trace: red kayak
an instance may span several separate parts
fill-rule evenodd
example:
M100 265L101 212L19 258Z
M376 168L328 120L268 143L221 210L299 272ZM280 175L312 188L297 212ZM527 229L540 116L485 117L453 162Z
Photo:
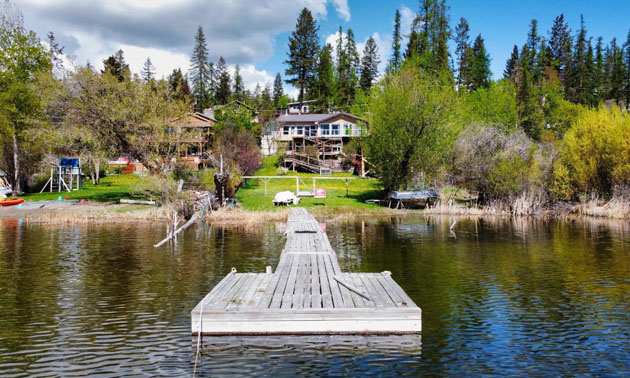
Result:
M24 202L24 199L13 199L9 200L6 200L2 202L0 202L0 205L4 207L12 206L20 204Z

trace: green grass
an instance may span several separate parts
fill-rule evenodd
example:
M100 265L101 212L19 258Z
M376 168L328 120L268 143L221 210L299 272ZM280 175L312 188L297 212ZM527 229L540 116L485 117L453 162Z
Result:
M345 207L378 209L378 205L365 204L365 200L379 198L381 197L382 186L379 180L373 179L363 179L348 173L336 173L331 177L356 177L356 180L350 181L348 192L346 197L346 186L342 180L317 180L317 187L327 190L327 199L315 199L311 197L302 197L300 206L309 207ZM267 195L264 194L264 185L260 179L249 179L237 193L237 201L247 210L272 210L277 208L273 206L272 200L276 193L283 191L296 191L296 179L272 179L267 185ZM276 176L276 165L277 157L268 157L263 160L263 166L253 175L260 176ZM286 176L300 176L308 188L300 183L300 191L312 190L312 176L317 178L318 174L294 172L290 171Z
M141 199L133 194L135 185L141 182L142 178L134 174L128 175L112 175L102 178L98 186L93 185L90 180L83 180L83 189L70 192L65 191L49 193L51 192L28 194L23 197L27 201L52 200L57 200L59 196L70 199L85 199L89 201L100 202L116 202L122 199Z

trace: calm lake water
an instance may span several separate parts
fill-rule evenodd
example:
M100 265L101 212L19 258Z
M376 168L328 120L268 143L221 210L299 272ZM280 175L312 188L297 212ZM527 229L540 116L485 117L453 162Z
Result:
M459 376L504 375L552 376L566 375L630 376L630 224L617 222L575 222L516 220L459 220L453 234L448 230L452 219L415 217L327 225L327 231L344 271L377 272L387 270L423 310L423 332L421 336L372 337L313 337L205 338L197 369L198 376L255 374L273 376L296 375L404 375ZM57 227L29 225L0 219L0 376L80 376L100 374L107 376L140 375L191 376L195 362L196 340L190 336L190 310L234 266L241 272L263 272L267 264L275 267L285 240L273 224L250 230L201 227L187 231L176 245L155 249L151 246L164 236L164 225L70 226Z

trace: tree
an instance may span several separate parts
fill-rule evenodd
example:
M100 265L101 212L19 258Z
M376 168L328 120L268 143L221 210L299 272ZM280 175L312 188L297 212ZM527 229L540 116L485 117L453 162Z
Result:
M551 66L558 74L560 79L567 89L569 86L569 74L571 69L572 53L572 44L571 31L562 13L561 15L555 18L554 23L550 32L549 46L551 55Z
M33 31L29 31L24 28L21 13L7 2L0 17L0 145L1 167L9 176L15 195L21 191L22 184L43 156L43 145L50 136L46 135L45 111L46 107L43 85L52 74L52 64L49 51L40 42Z
M370 36L366 42L363 53L363 56L361 62L361 66L360 87L366 92L370 89L378 74L378 66L380 63L380 58L378 52L378 47L373 37Z
M479 88L489 88L491 80L490 59L484 44L484 40L479 34L474 43L472 50L472 58L470 66L470 87L473 91Z
M570 100L577 103L585 104L588 102L586 98L585 89L587 85L589 73L587 70L587 44L585 24L583 16L581 18L581 26L577 36L573 54L573 59L570 74L570 87L568 95Z
M457 76L456 83L459 87L466 81L469 74L470 64L468 50L470 49L469 38L469 25L466 19L462 17L455 30L456 34L455 38L457 63Z
M630 111L630 32L629 30L626 41L623 48L623 59L626 71L625 74L624 88L625 96L625 105L626 109Z
M389 62L387 71L391 72L399 69L402 61L401 50L401 43L402 39L401 32L401 15L399 10L397 9L395 13L394 29L393 33L392 44L392 56Z
M61 57L63 54L64 47L59 45L53 32L51 30L47 35L48 42L49 48L49 52L54 68L59 70L63 69L63 63Z
M518 46L514 45L512 53L510 57L506 63L506 67L504 71L504 78L508 79L512 79L520 59L519 57L519 53Z
M595 49L594 64L594 68L592 78L592 83L595 103L597 103L604 99L605 85L605 63L603 42L603 38L601 36L597 38L597 43Z
M606 76L607 98L615 101L619 105L624 97L623 92L624 84L625 70L622 51L617 44L616 38L613 38L608 49L606 56Z
M406 53L405 55L407 59L414 59L415 64L425 68L437 71L444 71L450 73L448 43L450 36L448 9L445 0L421 0L420 10L413 22Z
M226 104L229 102L231 95L231 82L230 75L228 71L225 59L221 56L217 64L216 69L216 73L218 82L216 94L216 102L219 104Z
M315 68L319 51L319 39L317 33L319 29L310 11L305 7L301 12L298 18L295 29L289 38L289 47L288 58L285 62L288 66L284 73L292 78L286 81L299 89L298 100L301 104L305 99L304 96L314 84L315 72Z
M129 80L131 76L130 70L128 65L125 61L124 57L124 53L122 49L119 49L115 54L109 57L103 61L104 69L100 72L104 73L108 73L117 78L121 82L125 80Z
M143 69L141 73L143 80L147 83L151 82L155 77L155 68L152 63L149 57L143 64Z
M274 106L278 107L279 102L283 95L284 94L282 82L282 78L280 73L277 73L274 81L273 90L273 98L272 96Z
M128 153L131 158L139 161L153 173L160 174L166 171L177 153L179 133L170 123L187 112L186 104L170 95L170 85L165 81L160 81L154 86L145 85L139 80L120 82L113 75L99 75L90 68L79 68L64 82L65 88L61 95L67 107L65 122L85 128L91 132L102 144L107 146L113 153Z
M326 44L322 49L319 55L316 73L316 81L313 93L314 98L317 99L317 106L323 111L332 108L335 94L334 93L335 84L334 67L332 59L332 47L330 44Z
M369 102L369 128L366 143L368 158L381 178L386 191L405 189L416 174L422 172L429 174L438 171L437 167L445 162L447 153L454 140L458 129L450 122L456 96L452 86L446 78L436 78L434 74L416 67L405 65L400 72L389 76L375 87Z
M244 88L243 79L240 73L240 66L237 64L235 67L235 69L233 81L233 94L235 99L241 101L245 100L244 99Z
M181 69L177 68L179 69L174 69L167 79L169 84L171 93L177 100L182 101L186 103L190 103L192 99L192 93L189 86L188 81L182 73Z
M208 50L206 40L202 27L200 25L195 36L195 44L191 59L191 68L190 72L192 81L192 90L195 101L195 111L201 111L211 105L212 94L211 90L212 86L212 76L211 67L208 60Z

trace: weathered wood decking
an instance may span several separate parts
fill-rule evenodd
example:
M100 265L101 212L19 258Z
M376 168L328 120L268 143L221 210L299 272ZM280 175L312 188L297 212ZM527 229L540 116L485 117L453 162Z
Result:
M421 309L412 301L392 278L389 272L377 273L343 273L327 237L320 229L319 224L304 208L293 208L290 213L286 229L287 241L275 272L271 273L237 273L232 271L191 311L191 330L193 334L215 335L234 334L250 335L261 334L338 334L421 333Z

